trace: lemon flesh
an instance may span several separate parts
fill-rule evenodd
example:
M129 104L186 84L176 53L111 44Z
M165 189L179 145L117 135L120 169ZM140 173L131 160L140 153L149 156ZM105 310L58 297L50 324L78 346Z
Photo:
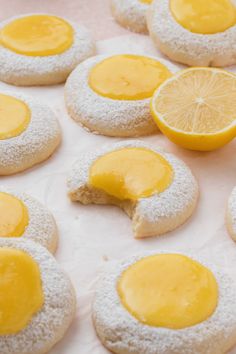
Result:
M203 151L210 151L222 147L234 138L236 134L235 120L236 116L236 76L224 70L211 68L192 68L181 71L173 77L165 81L155 92L151 104L151 108L154 119L160 130L173 142L187 149Z

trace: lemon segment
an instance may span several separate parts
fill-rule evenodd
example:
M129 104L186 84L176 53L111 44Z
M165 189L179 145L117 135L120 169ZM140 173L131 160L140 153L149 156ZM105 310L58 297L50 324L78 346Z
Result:
M170 10L173 16L178 23L185 28L190 31L194 33L203 34L213 34L223 32L235 25L236 21L236 10L234 4L229 0L174 0L170 0Z
M151 109L153 117L160 130L172 141L178 145L188 149L202 151L209 151L214 150L223 146L229 142L235 137L236 133L235 118L236 120L236 76L233 74L224 70L212 68L192 68L181 71L173 77L165 81L155 92L151 102Z

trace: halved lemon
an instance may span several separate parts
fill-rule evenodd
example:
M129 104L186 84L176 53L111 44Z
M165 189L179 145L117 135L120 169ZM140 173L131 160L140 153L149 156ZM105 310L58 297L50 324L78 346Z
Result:
M151 110L155 121L161 131L172 141L178 145L191 150L208 151L222 147L230 141L236 136L236 75L221 69L211 68L191 68L179 72L174 76L164 82L154 93L151 103Z

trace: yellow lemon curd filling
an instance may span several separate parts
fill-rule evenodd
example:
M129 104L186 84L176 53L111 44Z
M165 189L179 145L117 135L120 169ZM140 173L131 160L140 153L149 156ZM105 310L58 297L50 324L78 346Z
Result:
M44 300L40 271L38 265L29 254L20 250L8 248L1 248L0 251L0 329L0 335L7 335L14 334L24 329L29 323L33 315L37 313L42 307Z
M100 62L91 69L88 82L91 89L100 95L111 99L122 100L140 100L150 98L153 94L156 88L168 78L172 76L172 75L166 66L156 60L144 56L134 55L115 55Z
M153 0L138 0L142 3L149 4L151 4Z
M159 193L163 191L171 184L173 176L173 171L170 163L160 155L148 149L142 148L124 148L106 154L95 161L90 168L89 183L95 188L102 190L108 194L121 200L128 200L126 199L136 200L143 197L148 197L155 193Z
M4 192L0 192L0 237L20 237L24 233L25 229L28 225L29 221L28 211L26 207L22 201L14 196Z
M30 56L46 56L60 54L64 52L71 47L73 43L74 31L70 24L64 20L55 16L43 15L31 15L16 19L5 25L0 32L0 43L6 48L19 54Z
M177 254L160 254L143 258L130 266L123 272L118 281L117 289L122 303L131 315L144 324L157 327L163 327L173 329L180 329L194 325L204 321L212 315L216 308L218 300L218 288L216 280L211 271L204 266L188 257Z
M225 31L236 24L236 10L234 4L229 0L170 0L170 9L173 16L178 23L185 28L190 31L195 33L204 34L213 34Z
M26 130L30 122L31 117L31 113L29 107L22 101L11 96L0 94L0 140L8 139L15 137L19 135Z

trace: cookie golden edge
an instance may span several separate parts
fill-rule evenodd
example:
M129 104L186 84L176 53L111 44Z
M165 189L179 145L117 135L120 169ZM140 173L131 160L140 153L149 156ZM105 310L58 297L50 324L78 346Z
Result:
M150 35L153 41L160 50L168 57L172 60L177 62L191 66L205 66L222 67L232 65L236 63L236 47L232 43L236 43L235 39L236 31L236 25L222 32L214 34L199 34L191 32L180 25L174 18L171 13L169 6L169 0L154 0L147 13L147 23Z
M46 56L29 56L16 53L0 45L0 81L17 86L53 85L63 83L74 68L82 61L95 54L96 50L95 43L91 36L89 31L83 26L63 18L65 20L71 25L74 31L74 42L71 47L61 54ZM0 23L0 30L7 24L13 20L27 16L36 15L51 15L46 13L30 13L19 16L14 16Z
M107 136L120 137L138 137L155 133L158 129L152 117L150 110L150 103L151 97L143 100L116 100L101 96L91 89L88 82L89 75L92 68L104 59L114 56L112 55L99 55L88 59L82 63L78 65L76 69L71 73L66 82L64 94L65 98L66 107L70 117L87 130L95 134L99 134ZM179 71L178 67L164 59L152 56L147 57L158 61L166 66L173 74ZM134 53L123 53L126 54L136 54Z
M31 112L31 119L27 128L19 135L9 139L0 140L0 175L12 175L30 168L48 159L53 154L60 144L61 140L61 129L56 116L52 109L48 106L28 96L11 92L2 92L1 93L14 97L23 101L29 108Z
M110 0L110 5L112 14L118 24L119 24L123 27L134 32L144 34L148 34L148 30L146 20L146 13L148 9L149 5L145 4L138 0Z
M236 241L236 188L235 186L231 193L227 204L225 217L226 227L229 234L234 241Z
M236 285L233 279L227 274L209 261L199 256L192 255L185 252L181 253L180 252L150 252L119 261L111 261L106 267L97 283L92 309L92 316L95 329L99 338L105 347L115 354L136 354L140 353L157 354L163 354L172 352L179 353L218 354L225 353L232 348L236 341L236 299L235 295L236 291ZM188 256L197 261L211 270L216 278L219 288L219 301L215 312L206 320L196 325L179 330L154 327L142 324L127 311L123 306L117 292L117 282L122 272L135 262L147 256L161 253L169 253L182 254Z
M67 180L68 197L73 201L78 201L84 205L91 204L108 204L118 206L125 211L130 218L132 223L132 227L135 238L144 238L154 236L158 236L171 231L184 224L193 213L196 207L199 195L198 183L187 165L173 155L165 152L159 148L154 148L150 145L137 140L131 140L124 142L109 144L95 151L80 154L79 158L72 167ZM100 157L110 152L129 147L137 147L146 148L158 153L166 159L172 166L174 173L174 178L172 183L166 190L161 193L153 195L147 198L139 198L136 202L130 201L121 201L100 190L95 189L89 185L89 170L93 162Z
M28 212L29 222L25 229L23 234L19 237L16 238L19 240L25 240L25 239L33 241L48 249L53 255L56 251L58 244L58 229L54 218L52 214L46 206L45 206L35 198L27 193L18 191L14 189L6 187L0 185L0 192L7 193L17 198L23 202L26 207ZM8 238L12 239L13 237Z
M0 350L1 354L42 354L46 353L58 342L62 339L73 320L76 309L76 297L74 288L69 278L57 263L53 256L43 247L30 240L11 240L2 238L0 241L0 247L4 247L18 249L26 252L36 261L39 266L41 274L44 296L44 304L41 310L33 316L26 328L14 335L0 336Z

